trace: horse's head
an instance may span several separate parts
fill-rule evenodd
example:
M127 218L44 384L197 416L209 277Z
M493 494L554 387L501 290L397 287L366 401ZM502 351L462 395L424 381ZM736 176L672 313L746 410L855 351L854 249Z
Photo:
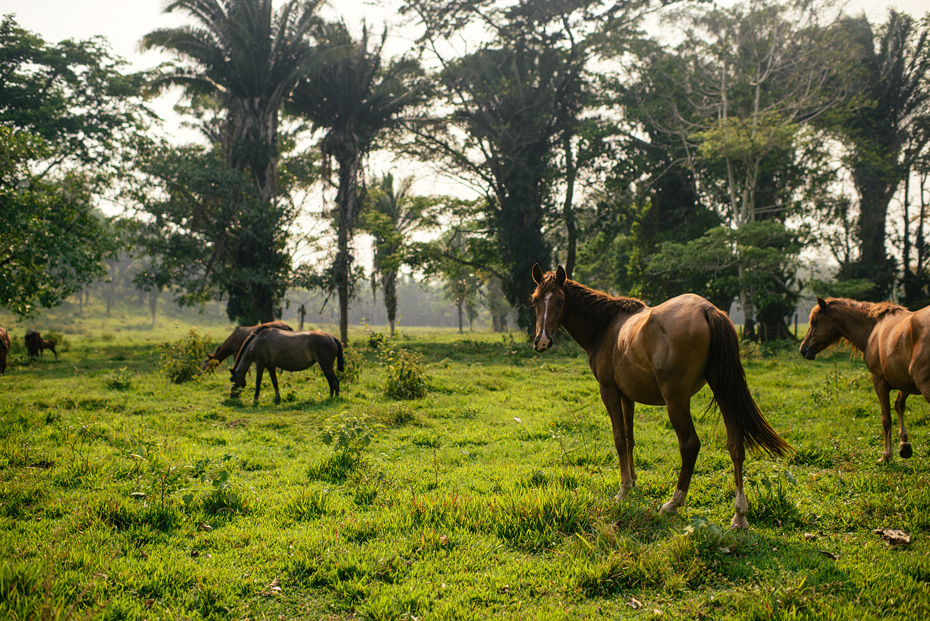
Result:
M246 385L245 376L245 372L238 372L238 365L234 365L232 369L230 369L230 380L232 384L231 392L231 396L237 395Z
M562 323L565 306L565 296L564 285L567 279L566 271L559 265L555 271L543 274L539 265L535 264L532 271L533 278L537 286L531 297L536 313L536 332L534 340L534 347L536 351L543 352L552 347L554 343L553 338Z
M201 370L204 373L213 363L215 359L214 354L208 354L207 359L202 363Z
M800 346L800 353L805 359L813 360L817 354L840 339L842 335L837 324L831 314L830 304L822 298L817 298L818 303L811 311L808 331Z

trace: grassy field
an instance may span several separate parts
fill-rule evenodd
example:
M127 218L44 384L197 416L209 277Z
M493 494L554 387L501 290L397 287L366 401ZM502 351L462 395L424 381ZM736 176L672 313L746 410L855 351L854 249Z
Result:
M710 395L704 390L691 402L703 444L686 507L675 516L660 515L657 508L671 496L679 464L676 440L662 408L638 406L636 420L638 489L621 501L614 500L620 481L609 424L582 351L563 334L554 350L541 356L514 336L404 329L391 350L373 351L363 328L354 329L353 356L363 361L358 379L332 400L319 370L283 375L281 405L275 405L267 376L258 405L251 401L254 372L241 398L230 398L226 367L195 382L175 384L158 372L159 344L184 338L190 326L178 321L156 329L130 318L53 324L69 342L59 359L28 360L22 346L23 325L11 328L16 342L0 394L0 619L832 619L930 619L930 407L913 396L907 413L915 457L878 465L882 447L877 403L862 362L843 349L814 362L803 361L794 346L744 351L748 382L767 419L797 450L782 461L753 456L746 466L751 530L729 531L734 489L723 424L717 412L702 414ZM401 348L419 353L429 393L421 399L400 401L386 397L385 379ZM894 547L873 531L886 527L906 531L912 542ZM218 323L198 328L219 341L229 326Z

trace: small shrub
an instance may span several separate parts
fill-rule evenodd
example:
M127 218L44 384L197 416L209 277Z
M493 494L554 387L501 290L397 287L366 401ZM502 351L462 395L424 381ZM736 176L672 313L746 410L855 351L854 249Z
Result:
M106 379L106 383L107 387L114 390L125 391L131 388L133 372L129 371L124 367L122 367L113 375Z
M379 332L370 332L368 340L368 344L369 348L375 351L380 351L385 345L386 339L383 333Z
M388 365L384 390L388 397L398 400L409 400L423 398L427 393L427 386L425 370L421 356L415 352L402 348L391 352L387 359Z
M344 357L344 367L343 371L336 371L337 377L341 383L345 383L352 384L358 382L364 362L364 358L362 354L348 345L344 345L343 355Z
M186 338L171 344L163 344L158 347L160 359L158 365L158 370L169 378L172 382L180 384L200 378L202 374L201 365L211 349L209 338L201 336L196 329L191 329Z

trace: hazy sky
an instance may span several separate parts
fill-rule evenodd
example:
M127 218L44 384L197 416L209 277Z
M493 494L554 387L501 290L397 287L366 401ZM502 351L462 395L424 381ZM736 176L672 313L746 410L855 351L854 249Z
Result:
M54 42L67 38L83 39L95 35L103 35L109 40L115 52L128 60L138 69L156 65L162 57L156 52L139 53L138 42L144 34L155 28L183 23L183 18L178 15L165 15L162 10L167 0L1 0L0 14L14 13L20 25L43 36L46 40ZM330 0L328 11L334 15L341 15L350 25L358 23L363 19L372 24L397 21L395 12L400 0ZM889 7L895 7L919 18L928 8L928 0L851 0L848 4L851 14L863 10L875 21L883 21Z

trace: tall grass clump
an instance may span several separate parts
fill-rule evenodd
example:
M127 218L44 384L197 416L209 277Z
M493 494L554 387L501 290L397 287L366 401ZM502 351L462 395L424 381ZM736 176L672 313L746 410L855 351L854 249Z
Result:
M179 384L198 379L202 374L201 365L208 355L211 345L208 337L202 336L193 327L188 333L187 337L173 343L166 343L158 346L159 355L158 370L173 382Z

